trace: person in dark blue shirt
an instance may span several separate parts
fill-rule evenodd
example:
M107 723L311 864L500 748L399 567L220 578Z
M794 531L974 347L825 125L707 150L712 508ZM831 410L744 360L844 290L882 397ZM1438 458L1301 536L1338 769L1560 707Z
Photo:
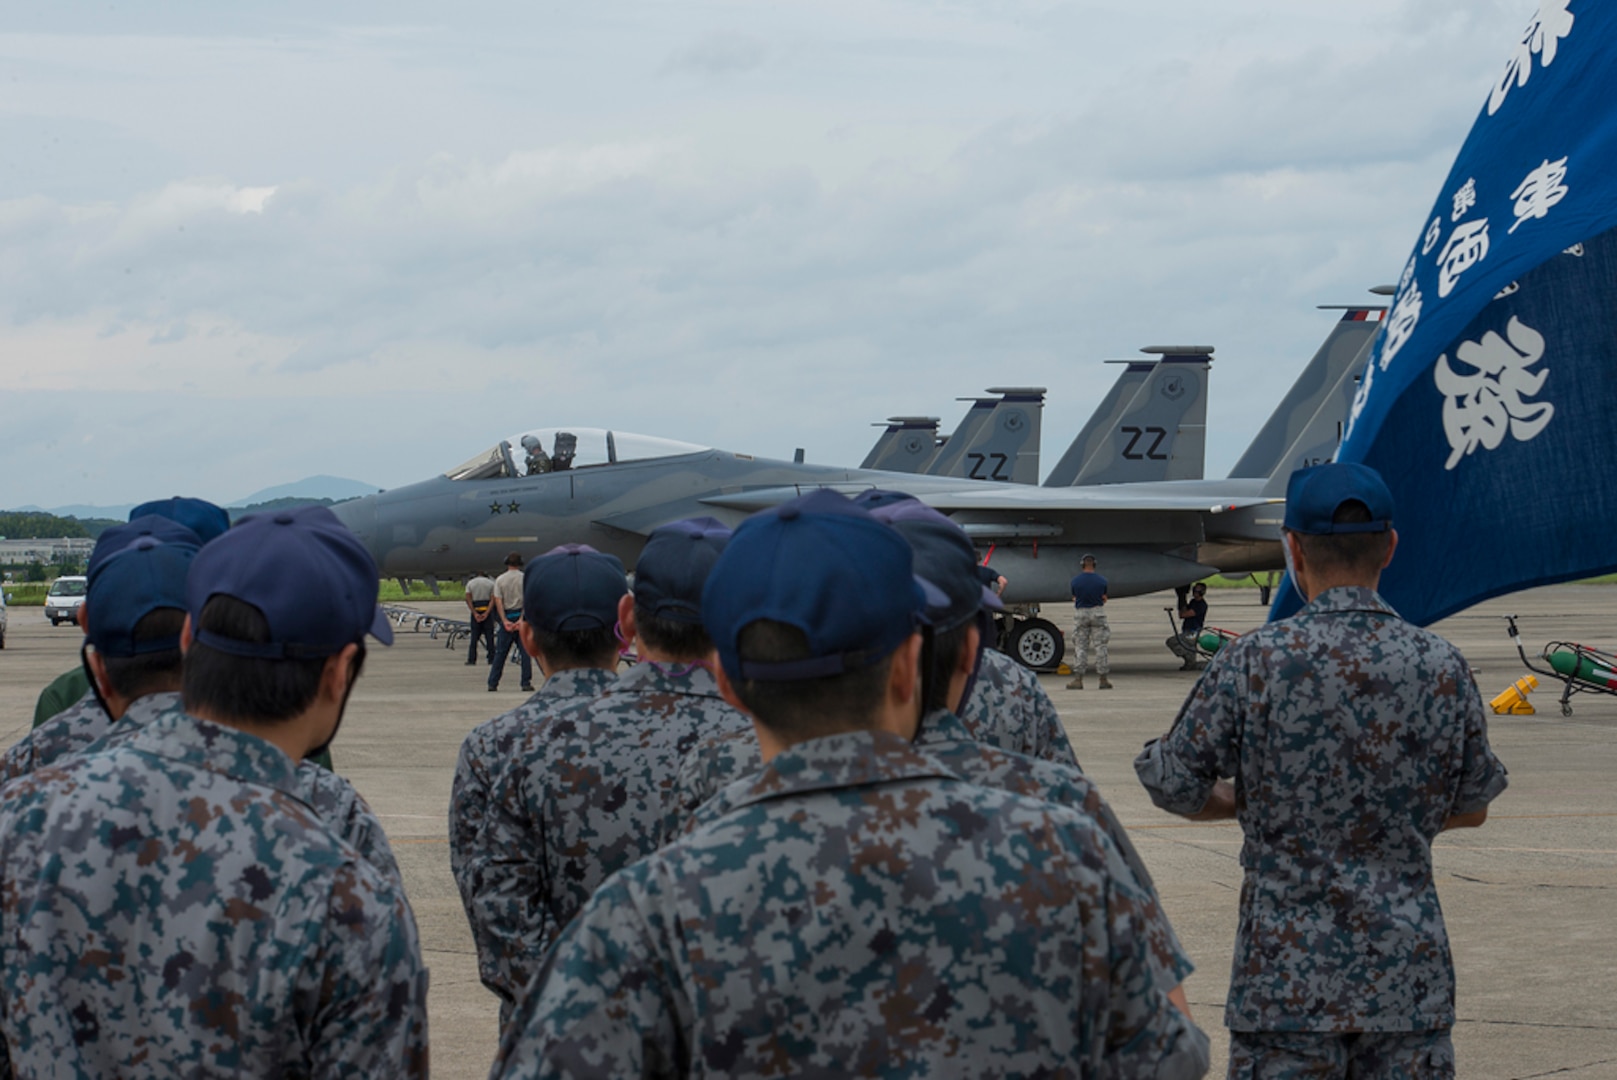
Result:
M1197 639L1205 624L1208 607L1205 597L1206 584L1198 582L1190 589L1188 600L1183 592L1179 593L1178 614L1181 619L1180 632L1164 641L1168 649L1183 661L1181 670L1188 671L1199 670L1206 665L1197 658Z
M1099 689L1110 689L1108 645L1110 634L1104 607L1107 600L1107 579L1096 572L1097 561L1093 555L1085 554L1081 560L1082 572L1071 580L1070 589L1076 608L1074 627L1074 677L1067 685L1067 689L1083 689L1083 674L1087 665L1089 648L1093 643Z

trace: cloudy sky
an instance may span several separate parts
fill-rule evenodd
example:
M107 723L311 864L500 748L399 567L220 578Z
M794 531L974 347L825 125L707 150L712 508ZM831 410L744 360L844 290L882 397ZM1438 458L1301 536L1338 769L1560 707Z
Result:
M1049 386L1043 456L1052 465L1113 376L1100 362L1157 342L1215 344L1207 472L1222 476L1331 325L1315 304L1354 302L1399 271L1460 143L1536 0L1137 0L845 0L582 4L497 2L223 5L175 3L9 5L0 43L0 506L130 502L182 492L222 500L320 472L392 487L441 471L519 429L564 424L615 427L774 456L856 465L890 413L961 414L953 398L1004 384Z

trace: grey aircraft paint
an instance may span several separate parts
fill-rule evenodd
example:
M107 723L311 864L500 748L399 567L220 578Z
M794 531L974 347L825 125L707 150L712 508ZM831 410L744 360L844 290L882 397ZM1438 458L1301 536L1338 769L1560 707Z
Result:
M953 435L932 465L925 470L926 475L1027 484L1038 484L1039 456L1045 387L992 387L986 392L1000 395L993 403L986 416L962 439Z
M999 403L999 398L962 398L957 400L972 402L970 406L955 429L943 442L934 458L921 472L930 475L948 475L960 460L971 441Z
M922 472L936 456L940 448L938 433L940 417L890 417L875 444L859 468L914 474Z
M1291 471L1333 460L1343 436L1348 416L1374 340L1373 334L1365 338L1356 359L1342 371L1330 393L1324 397L1314 415L1282 455L1281 467L1276 469L1264 489L1265 494L1284 495L1286 482Z
M1380 327L1385 307L1361 305L1343 308L1344 313L1230 473L1230 477L1251 478L1267 477L1283 462L1303 431L1312 421L1334 389L1339 386L1343 373L1353 366Z
M1089 455L1072 483L1077 486L1150 481L1199 480L1203 474L1208 377L1212 347L1157 346L1141 350L1162 356L1140 385L1119 420Z
M1085 461L1097 448L1102 440L1114 433L1139 388L1156 365L1155 361L1130 361L1123 362L1123 369L1094 412L1043 482L1045 487L1065 487L1074 485Z
M616 554L632 567L647 534L660 524L705 513L735 524L749 514L823 486L852 494L875 486L908 492L957 519L1010 582L1005 599L1012 603L1048 603L1068 600L1066 586L1085 550L1101 555L1113 596L1124 597L1189 583L1217 572L1280 569L1280 503L1263 490L1293 471L1285 454L1269 477L1171 481L1060 488L783 462L629 435L566 429L578 435L579 455L570 470L523 473L506 441L443 476L337 505L332 509L368 545L384 576L429 580L457 578L498 566L510 550L531 557L562 543L585 543ZM1341 393L1327 396L1331 411L1317 410L1315 421L1332 429L1347 413Z

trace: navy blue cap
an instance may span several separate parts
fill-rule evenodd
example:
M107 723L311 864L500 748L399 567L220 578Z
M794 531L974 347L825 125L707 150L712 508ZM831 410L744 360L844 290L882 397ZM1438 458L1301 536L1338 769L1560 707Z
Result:
M198 548L192 544L171 544L143 535L104 559L89 571L86 598L86 636L97 652L110 657L127 657L180 648L179 630L170 637L139 642L134 641L135 626L147 615L159 609L185 610L187 575Z
M937 588L947 602L928 606L929 622L939 631L947 631L970 621L981 609L1003 610L1003 604L993 592L985 587L979 574L975 549L959 525L941 512L914 500L889 504L874 510L873 516L895 529L912 545L916 574Z
M636 606L655 617L683 623L700 624L702 589L712 568L733 534L729 527L711 517L696 517L661 526L652 532L636 564L633 590Z
M148 537L160 542L186 545L194 549L202 547L203 540L192 530L180 523L160 515L134 516L128 523L107 527L99 537L87 562L86 574L92 574L101 563L124 549L141 537Z
M874 513L880 509L908 502L918 502L917 497L904 492L875 488L871 488L859 492L851 498L854 504Z
M628 591L625 568L616 556L600 552L586 545L570 544L560 546L533 560L525 569L523 577L524 597L523 620L540 630L551 633L609 628L616 626L618 602Z
M393 629L378 605L379 573L365 545L324 506L306 506L290 510L250 515L201 549L194 561L187 585L187 604L198 643L238 656L272 659L304 659L331 656L369 633L384 645L393 644ZM270 642L254 643L228 638L200 629L201 611L211 597L225 594L259 609L269 624Z
M130 513L130 520L149 515L155 515L167 518L185 526L197 535L204 544L225 533L230 527L229 515L225 510L214 504L201 499L176 496L168 499L150 501L135 507Z
M904 538L843 496L822 489L751 517L740 525L709 576L703 595L703 623L731 680L788 681L833 676L877 663L887 657L915 630L928 605L928 592L914 575L912 550ZM738 651L739 636L746 627L762 619L797 627L808 639L810 657L783 663L741 662Z
M1284 525L1287 530L1306 535L1354 534L1384 532L1391 528L1394 511L1393 497L1377 470L1362 464L1332 462L1293 471L1288 481ZM1334 524L1332 518L1343 503L1354 500L1361 502L1369 509L1371 522Z

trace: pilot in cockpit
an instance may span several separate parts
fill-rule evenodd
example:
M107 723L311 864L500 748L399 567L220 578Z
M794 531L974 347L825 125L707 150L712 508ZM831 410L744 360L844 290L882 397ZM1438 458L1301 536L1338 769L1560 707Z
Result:
M532 435L522 436L521 444L526 452L526 474L530 476L551 472L553 467L552 459L545 451L539 438Z
M555 437L551 462L551 468L557 472L571 470L577 450L577 436L570 432L558 432Z

